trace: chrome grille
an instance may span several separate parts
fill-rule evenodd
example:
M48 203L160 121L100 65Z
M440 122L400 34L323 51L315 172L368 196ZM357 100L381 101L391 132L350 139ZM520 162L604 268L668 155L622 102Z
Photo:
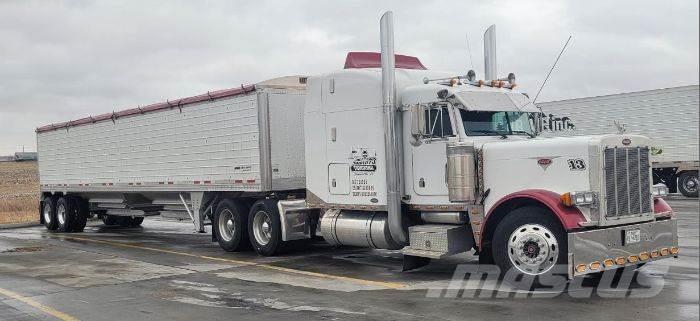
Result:
M647 213L651 212L651 189L649 175L650 164L649 159L649 151L648 147L625 147L621 148L606 148L604 152L604 156L606 215L608 217L618 217L630 215Z

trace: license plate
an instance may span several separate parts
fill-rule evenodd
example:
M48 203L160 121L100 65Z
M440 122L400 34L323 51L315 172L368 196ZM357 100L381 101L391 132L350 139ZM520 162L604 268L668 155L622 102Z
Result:
M639 229L635 229L637 230L629 230L625 231L625 244L632 244L639 243L641 239L641 233Z

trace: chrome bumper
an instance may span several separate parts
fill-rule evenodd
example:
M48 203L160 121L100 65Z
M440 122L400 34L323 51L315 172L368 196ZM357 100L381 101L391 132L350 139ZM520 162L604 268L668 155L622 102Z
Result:
M581 275L619 268L640 263L673 257L679 255L671 253L671 249L678 247L677 222L675 218L662 220L607 228L587 231L568 233L568 269L570 278ZM625 244L625 231L640 229L641 239L639 243ZM599 262L599 268L590 268L596 266L595 262ZM581 265L586 265L585 270L579 269Z

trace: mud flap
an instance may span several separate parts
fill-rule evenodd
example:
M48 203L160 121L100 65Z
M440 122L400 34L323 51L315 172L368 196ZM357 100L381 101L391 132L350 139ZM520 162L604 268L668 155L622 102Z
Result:
M419 268L425 266L429 264L431 260L430 258L416 256L408 255L403 255L403 264L402 271L407 271Z

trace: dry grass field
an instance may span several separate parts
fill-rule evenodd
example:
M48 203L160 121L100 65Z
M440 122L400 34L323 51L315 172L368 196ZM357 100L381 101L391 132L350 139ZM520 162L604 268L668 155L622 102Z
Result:
M0 162L0 224L21 223L38 221L38 173L37 162L33 161L31 162Z

